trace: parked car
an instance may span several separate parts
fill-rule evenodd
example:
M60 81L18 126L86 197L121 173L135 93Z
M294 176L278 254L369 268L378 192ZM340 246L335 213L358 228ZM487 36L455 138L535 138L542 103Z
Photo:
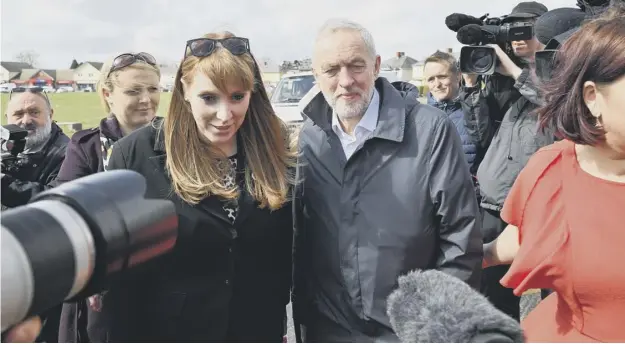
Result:
M315 84L314 75L310 72L305 72L303 73L296 73L283 76L273 91L270 99L276 115L286 122L299 122L303 120L298 106L303 97L312 89Z
M74 88L70 86L59 86L56 91L56 93L61 93L74 92Z

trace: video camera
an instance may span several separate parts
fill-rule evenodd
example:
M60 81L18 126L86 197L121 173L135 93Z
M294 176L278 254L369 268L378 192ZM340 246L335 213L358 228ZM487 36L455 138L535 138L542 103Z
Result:
M25 149L26 142L26 138L28 135L28 131L16 125L11 124L0 127L0 142L1 158L2 160L14 158Z
M532 22L506 22L506 16L489 18L487 14L479 18L463 14L455 13L450 15L446 19L446 24L450 30L457 32L457 38L460 43L468 45L461 49L460 59L459 63L461 72L465 73L489 75L494 73L498 62L495 49L484 45L488 44L498 44L514 62L518 64L518 59L512 52L510 42L514 41L529 40L534 37L534 30Z
M176 243L178 222L174 205L170 200L145 199L146 181L139 173L127 170L114 170L84 177L36 195L29 204L1 212L1 332L31 316L40 314L66 300L83 299L104 290L112 283L122 280L130 273L136 273L137 267L170 251Z

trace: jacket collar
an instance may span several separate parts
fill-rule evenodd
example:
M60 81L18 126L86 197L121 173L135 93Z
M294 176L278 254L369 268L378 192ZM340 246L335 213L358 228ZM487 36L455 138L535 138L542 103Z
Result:
M431 92L428 92L427 100L428 104L442 110L448 114L460 109L461 105L459 99L459 97L449 100L437 101L433 96Z
M122 134L121 128L118 121L114 115L110 114L109 116L105 118L100 121L99 129L103 136L113 141L117 141L123 137L123 132Z
M371 137L375 137L392 141L399 142L403 141L404 132L406 120L406 108L407 102L399 91L384 78L378 78L375 82L375 88L379 92L380 104L378 123ZM327 102L319 88L315 86L304 99L300 109L303 115L308 118L328 134L332 132L332 118L333 110Z

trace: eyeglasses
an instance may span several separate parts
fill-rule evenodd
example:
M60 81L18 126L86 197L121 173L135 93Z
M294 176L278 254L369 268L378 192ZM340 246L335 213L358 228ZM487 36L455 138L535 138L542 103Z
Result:
M107 75L107 79L111 74L113 72L129 66L133 64L138 61L144 62L152 66L156 66L157 63L155 58L151 55L145 52L141 52L137 54L125 53L120 55L114 58L110 70Z
M215 50L218 43L234 55L241 55L250 52L249 40L247 38L237 37L229 37L227 38L219 39L201 38L189 40L186 45L185 52L185 57L188 57L187 50L188 49L191 55L198 57L205 57L211 55Z
M20 93L29 92L35 94L42 94L45 99L47 103L47 105L51 107L51 103L47 94L43 88L41 87L28 87L30 88L22 87L15 87L10 90L9 95L9 101L11 98L13 93Z

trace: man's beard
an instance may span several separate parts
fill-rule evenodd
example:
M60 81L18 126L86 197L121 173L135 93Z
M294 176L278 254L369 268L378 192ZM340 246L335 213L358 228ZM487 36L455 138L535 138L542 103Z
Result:
M40 147L43 144L49 139L51 132L52 126L51 128L52 120L48 119L44 125L38 128L35 124L22 126L23 129L30 130L35 130L35 132L29 135L26 139L25 150L29 150Z
M359 100L349 103L335 96L334 94L323 92L324 97L328 103L340 119L354 119L363 116L367 109L372 98L374 87L373 85L367 92L354 89L349 91L349 93L357 93L361 96Z

